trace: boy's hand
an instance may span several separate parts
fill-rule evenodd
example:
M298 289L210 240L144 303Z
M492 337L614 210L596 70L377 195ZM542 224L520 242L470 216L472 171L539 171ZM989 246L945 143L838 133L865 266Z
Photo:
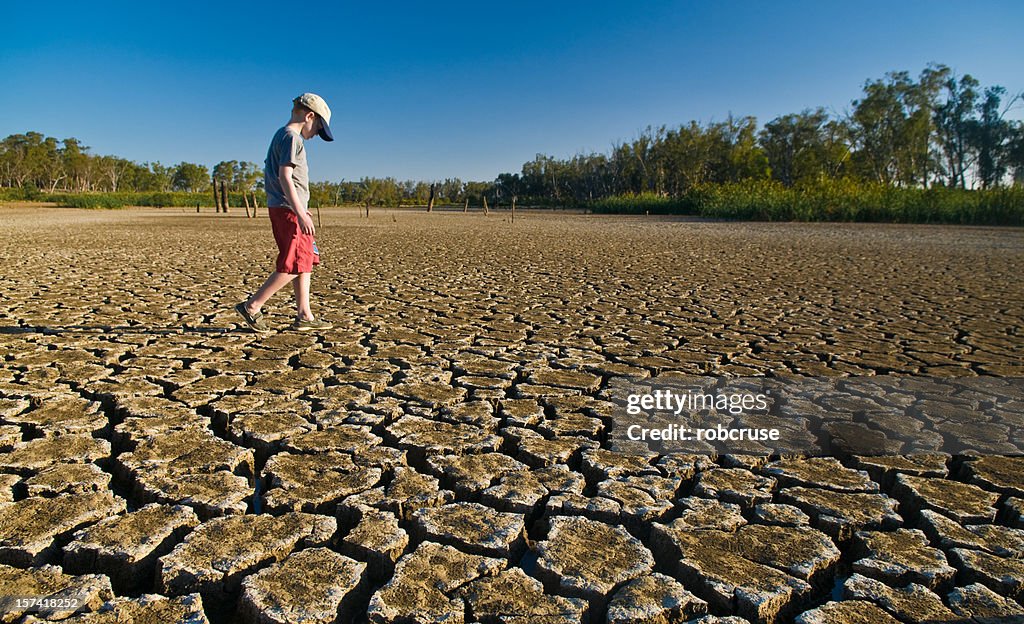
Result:
M311 235L315 234L315 230L313 221L311 215L308 211L300 211L298 217L301 232L307 235Z

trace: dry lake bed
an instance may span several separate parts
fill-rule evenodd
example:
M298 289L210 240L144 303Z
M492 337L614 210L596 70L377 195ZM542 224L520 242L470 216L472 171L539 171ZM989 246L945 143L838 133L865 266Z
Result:
M318 236L324 264L313 275L313 310L336 327L319 333L291 333L291 293L278 293L265 310L277 332L259 337L240 325L232 307L266 278L276 252L264 209L256 219L167 208L95 212L22 205L0 209L0 622L460 622L503 623L979 622L1024 620L1024 460L1016 450L1024 435L1019 379L1024 375L1024 229L916 225L740 223L523 211L480 213L326 210ZM830 395L795 405L794 420L815 412L834 429L864 431L885 453L851 452L806 456L663 450L621 443L621 380L677 381L692 378L904 379L946 388L926 400L897 392L895 402L924 418L897 420ZM942 435L966 439L985 452L942 455ZM964 384L987 378L986 392Z

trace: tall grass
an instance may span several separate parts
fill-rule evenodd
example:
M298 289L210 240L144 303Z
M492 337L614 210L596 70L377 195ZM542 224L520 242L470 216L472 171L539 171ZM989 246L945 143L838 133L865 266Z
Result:
M633 214L697 214L699 207L691 196L678 197L672 197L651 193L643 193L614 196L595 200L587 204L588 208L596 213Z
M694 187L681 197L673 198L651 194L620 196L592 202L589 207L596 212L635 214L687 214L726 219L772 221L850 221L995 225L1024 225L1024 188L1018 186L981 190L968 190L939 187L927 188L905 188L840 179L801 184L790 188L773 181L752 181Z
M45 201L45 194L33 186L26 186L24 187L8 187L0 188L0 201Z
M677 198L651 193L608 197L587 203L586 207L597 213L697 215L712 218L770 221L855 221L905 223L932 223L1024 226L1024 187L1018 186L979 190L969 190L943 187L921 188L903 188L844 179L825 179L788 188L775 181L748 181L724 184L709 184L692 188ZM74 208L119 208L127 206L175 207L212 206L212 193L160 192L46 193L30 187L0 189L0 201L43 201ZM234 207L244 206L241 193L229 193L229 204ZM261 206L266 206L266 195L261 191L257 195Z

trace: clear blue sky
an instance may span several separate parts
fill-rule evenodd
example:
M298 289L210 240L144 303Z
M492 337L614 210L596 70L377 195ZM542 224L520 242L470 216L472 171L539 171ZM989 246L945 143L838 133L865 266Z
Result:
M533 2L505 3L227 2L205 3L16 2L5 5L0 50L0 137L31 130L59 138L77 137L97 153L171 164L185 160L210 166L222 160L263 161L270 137L287 119L291 98L304 91L321 93L332 107L335 143L309 142L311 177L317 180L357 179L365 175L418 179L492 180L501 172L515 172L538 152L565 159L579 152L607 152L614 142L633 139L644 127L720 120L728 114L756 116L761 124L776 116L818 106L844 112L867 79L881 78L889 70L909 70L914 77L932 60L1014 92L1024 90L1024 2L874 1L842 2Z

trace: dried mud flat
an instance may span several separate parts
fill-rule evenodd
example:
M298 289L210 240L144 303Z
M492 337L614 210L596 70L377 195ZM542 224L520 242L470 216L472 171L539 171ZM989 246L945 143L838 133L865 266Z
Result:
M1024 234L1018 229L826 224L740 224L556 214L440 214L327 212L319 240L325 263L314 275L314 309L337 324L330 332L255 335L240 327L231 307L270 270L273 244L267 220L166 210L91 212L37 208L0 208L0 259L0 596L51 598L49 606L26 613L7 598L0 621L163 622L707 622L1024 622L1024 458L1002 455L778 458L611 451L608 383L621 376L877 375L1022 377ZM268 321L284 329L292 304L283 293L270 302ZM974 435L1020 439L1021 430L978 427Z

